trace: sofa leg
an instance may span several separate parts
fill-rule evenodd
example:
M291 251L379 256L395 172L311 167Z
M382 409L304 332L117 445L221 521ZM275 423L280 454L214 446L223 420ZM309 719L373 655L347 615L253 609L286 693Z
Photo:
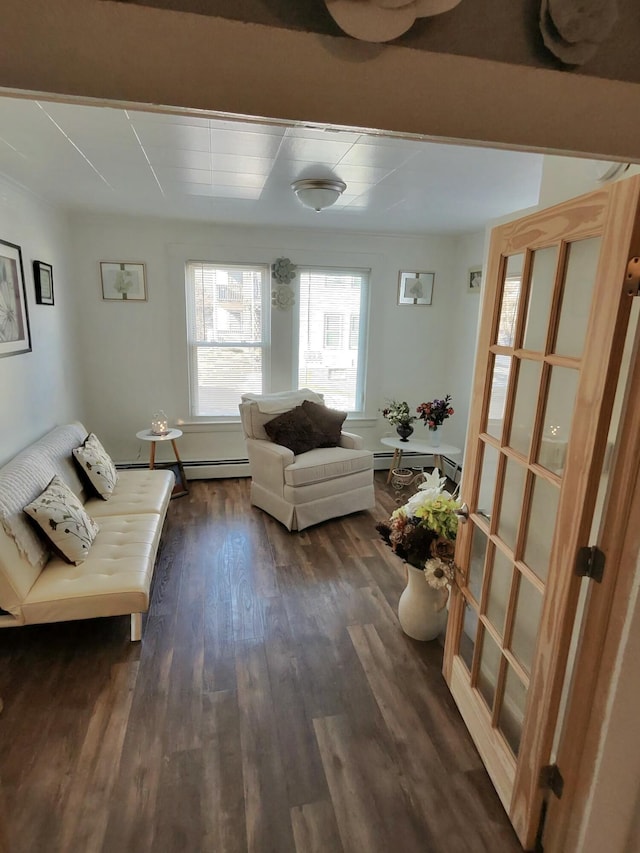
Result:
M142 613L131 613L131 641L140 641L142 637Z

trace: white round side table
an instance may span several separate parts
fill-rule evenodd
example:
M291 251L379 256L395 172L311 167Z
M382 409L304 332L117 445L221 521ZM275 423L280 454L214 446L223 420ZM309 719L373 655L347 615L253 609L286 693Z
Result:
M180 438L183 434L181 430L173 427L164 434L155 434L149 429L141 430L135 434L138 439L150 442L150 453L149 468L153 469L155 465L155 455L156 443L161 442L170 441L172 445L176 460L182 467L182 463L176 445L176 439Z
M435 446L426 441L422 441L411 438L405 441L395 437L383 437L380 440L383 445L394 448L394 456L388 473L387 484L391 480L393 468L401 468L403 452L410 452L433 456L435 467L437 467L441 475L443 475L443 465L442 456L457 456L462 452L460 448L446 444L442 444Z

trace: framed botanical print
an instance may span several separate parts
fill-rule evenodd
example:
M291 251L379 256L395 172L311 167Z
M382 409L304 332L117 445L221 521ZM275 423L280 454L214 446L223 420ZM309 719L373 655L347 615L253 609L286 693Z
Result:
M21 250L18 245L0 240L0 357L15 355L31 351L31 344L27 302Z
M400 271L398 283L398 306L428 306L432 304L433 290L435 278L435 273L431 272L410 272Z
M102 298L106 300L129 301L147 301L147 295L144 263L115 262L100 262L102 289Z

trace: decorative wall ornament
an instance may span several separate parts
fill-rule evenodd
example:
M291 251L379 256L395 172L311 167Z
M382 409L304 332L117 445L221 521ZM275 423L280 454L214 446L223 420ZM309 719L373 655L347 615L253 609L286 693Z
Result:
M328 10L341 29L349 35L360 40L379 43L393 40L409 30L417 18L434 16L449 11L459 4L462 0L325 0Z
M293 264L289 258L282 257L277 259L275 263L272 264L272 276L279 284L287 284L295 278L297 269L296 265Z
M295 278L297 268L288 257L280 257L272 265L272 277L279 284L276 288L272 290L272 298L271 302L272 306L282 310L287 310L291 308L295 305L295 294L289 283Z
M17 245L0 239L0 357L31 352L31 343L27 302L21 248Z
M545 47L566 65L582 65L593 57L602 43L608 38L618 20L618 0L542 0L540 12L540 27Z

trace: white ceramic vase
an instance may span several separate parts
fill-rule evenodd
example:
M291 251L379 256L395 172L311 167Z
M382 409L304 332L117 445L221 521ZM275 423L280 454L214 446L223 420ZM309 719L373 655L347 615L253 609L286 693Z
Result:
M423 571L407 564L408 580L407 586L401 595L398 606L398 618L403 631L411 638L422 641L434 640L443 630L446 624L447 614L446 605L449 593L448 589L435 589L426 582Z
M435 447L439 447L441 442L441 427L436 427L433 429L429 428L429 438L431 446Z

